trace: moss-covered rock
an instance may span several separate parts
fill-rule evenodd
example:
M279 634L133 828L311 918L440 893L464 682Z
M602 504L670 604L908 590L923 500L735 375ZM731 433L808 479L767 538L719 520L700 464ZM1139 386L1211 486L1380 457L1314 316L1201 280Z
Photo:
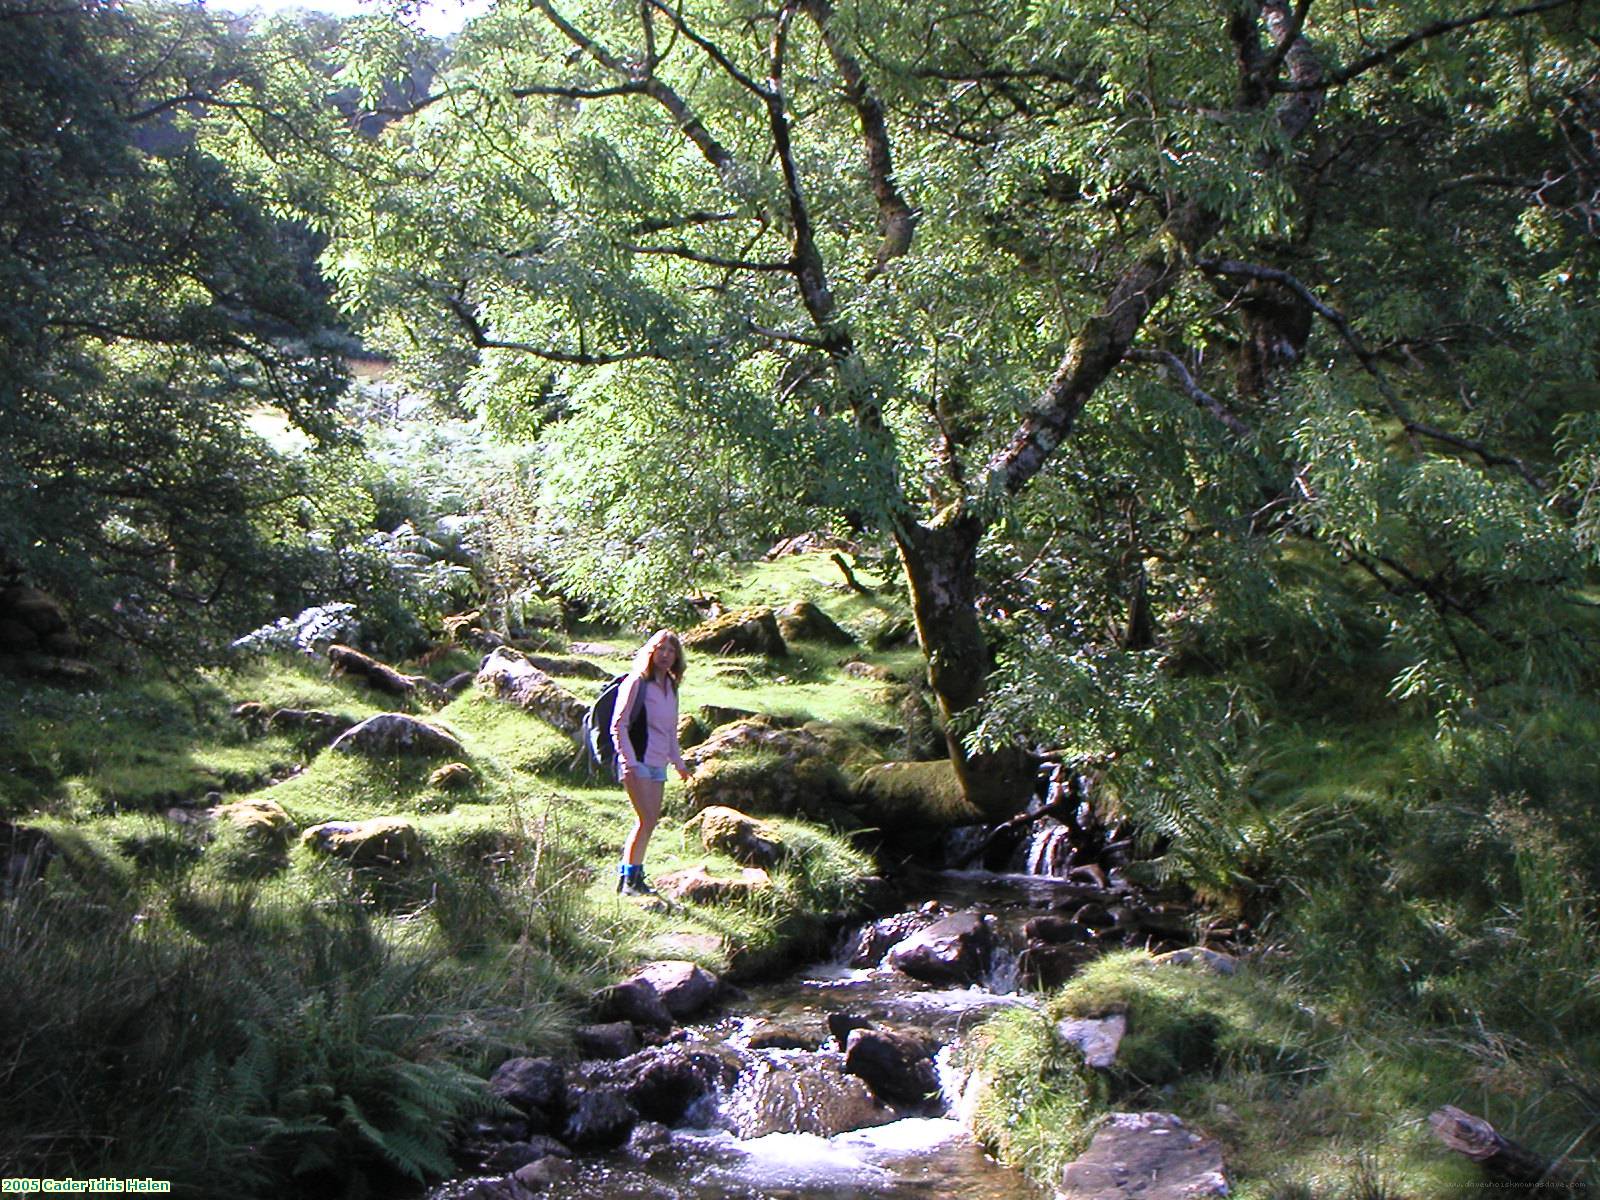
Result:
M777 611L776 618L780 632L785 640L791 642L814 642L838 646L854 645L854 639L818 606L810 601L799 601Z
M787 657L788 650L773 610L764 606L732 610L710 619L683 635L682 642L685 648L715 654L762 656L772 658Z
M932 837L950 827L978 822L983 818L976 808L966 800L950 760L928 761L880 764L865 771L856 785L856 798L864 819L893 838L919 840Z
M428 786L447 791L470 788L476 780L476 776L471 766L466 763L457 761L440 766L431 773L428 779Z
M851 799L850 782L836 764L817 755L791 756L757 750L716 758L698 766L686 790L696 810L716 805L759 815L803 815L831 817Z
M785 852L783 842L768 825L731 808L720 806L711 806L702 810L688 825L698 825L703 846L710 850L722 853L744 865L767 867L776 864Z
M216 818L247 841L264 848L286 849L293 840L296 830L294 821L283 807L270 798L256 797L238 800L218 807L215 811Z
M419 863L424 856L421 834L411 821L398 817L380 817L358 822L326 822L307 829L301 836L301 842L315 851L347 862L356 869L405 867Z

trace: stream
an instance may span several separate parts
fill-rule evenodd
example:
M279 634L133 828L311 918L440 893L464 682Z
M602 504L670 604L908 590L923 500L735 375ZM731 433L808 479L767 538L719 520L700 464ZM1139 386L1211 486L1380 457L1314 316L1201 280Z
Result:
M1067 826L1046 817L1013 845L996 869L919 872L910 893L921 901L915 908L844 931L833 956L779 980L725 993L710 1019L673 1032L667 1043L712 1064L718 1079L667 1125L644 1120L620 1148L563 1163L555 1177L526 1192L508 1178L458 1180L432 1191L430 1200L471 1200L538 1195L570 1200L840 1200L849 1197L901 1200L959 1196L966 1200L1039 1200L1040 1191L987 1156L963 1126L958 1047L970 1030L1000 1008L1039 1003L1025 982L1059 983L1080 963L1110 944L1162 944L1160 935L1125 925L1127 912L1154 913L1156 922L1171 927L1170 915L1135 898L1117 876L1093 867L1087 884ZM894 941L951 916L982 926L983 955L964 983L920 982L882 957ZM921 1103L882 1103L885 1087L845 1071L844 1037L857 1028L886 1030L934 1055L917 1063L938 1094ZM605 1077L606 1063L575 1068L585 1086ZM1071 929L1059 945L1041 943L1041 931ZM947 851L947 862L963 858L959 842Z

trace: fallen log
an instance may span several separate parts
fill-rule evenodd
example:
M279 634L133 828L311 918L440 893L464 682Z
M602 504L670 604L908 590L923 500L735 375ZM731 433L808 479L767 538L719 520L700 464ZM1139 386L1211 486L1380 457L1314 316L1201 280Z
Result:
M329 645L327 653L335 676L351 675L361 679L373 690L400 697L409 697L419 691L431 700L438 701L448 700L448 695L440 685L424 676L407 675L354 648L340 644Z
M1588 1188L1571 1174L1562 1162L1516 1143L1498 1132L1488 1121L1449 1104L1430 1114L1429 1122L1436 1137L1448 1148L1473 1160L1492 1178L1509 1183L1548 1188L1568 1196L1586 1197L1591 1194Z

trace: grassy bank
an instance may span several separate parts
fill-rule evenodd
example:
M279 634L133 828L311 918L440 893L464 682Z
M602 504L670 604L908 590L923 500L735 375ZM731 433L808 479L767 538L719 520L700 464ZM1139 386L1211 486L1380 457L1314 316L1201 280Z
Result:
M1240 824L1255 830L1253 859L1227 864L1244 877L1226 902L1255 924L1242 970L1230 978L1192 967L1154 967L1139 953L1104 958L1048 999L1043 1011L1012 1013L987 1027L971 1053L983 1086L977 1127L1000 1154L1046 1184L1085 1147L1103 1113L1148 1108L1174 1111L1221 1144L1236 1195L1249 1200L1423 1200L1483 1186L1483 1174L1434 1139L1426 1117L1444 1103L1472 1112L1594 1185L1600 1144L1600 949L1594 920L1600 895L1600 839L1587 816L1600 778L1594 749L1600 724L1593 706L1569 696L1518 722L1489 719L1447 731L1391 710L1387 719L1341 720L1304 709L1264 731L1255 749L1259 765L1237 798ZM1093 1072L1051 1032L1059 1018L1125 1013L1130 1031L1115 1069Z
M790 853L772 872L772 887L743 904L646 907L616 898L614 860L633 815L621 791L578 770L571 740L541 720L470 690L429 717L460 737L471 776L463 787L431 779L438 760L377 760L322 752L302 737L264 733L229 714L239 701L365 717L392 705L313 659L271 658L197 678L122 680L91 693L29 686L4 721L0 811L19 850L43 834L49 864L38 879L23 864L0 909L0 977L8 980L8 1016L0 1040L0 1175L155 1176L184 1194L361 1194L449 1172L448 1139L460 1120L492 1110L480 1079L511 1053L565 1053L590 991L652 957L692 958L720 972L757 970L815 942L830 915L850 905L875 864L846 834L793 816L769 818ZM870 740L896 720L882 680L842 674L840 648L800 645L787 661L695 658L685 700L827 723L866 763L885 753ZM417 850L405 863L353 868L306 845L298 834L321 821L354 822L401 817L416 830ZM740 868L681 828L690 811L676 783L649 855L654 876L693 865L731 876ZM421 667L441 679L472 660L455 651ZM904 648L868 655L883 676L906 667ZM586 697L600 685L575 673L559 682ZM634 633L584 630L628 646ZM233 818L216 802L257 804ZM597 662L620 670L622 654Z

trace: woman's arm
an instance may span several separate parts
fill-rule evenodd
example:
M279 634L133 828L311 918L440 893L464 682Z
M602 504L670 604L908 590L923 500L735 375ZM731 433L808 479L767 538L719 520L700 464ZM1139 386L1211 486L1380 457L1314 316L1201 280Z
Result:
M634 707L640 700L642 681L639 676L630 673L621 685L613 712L610 729L611 739L624 772L630 772L638 765L628 728Z

